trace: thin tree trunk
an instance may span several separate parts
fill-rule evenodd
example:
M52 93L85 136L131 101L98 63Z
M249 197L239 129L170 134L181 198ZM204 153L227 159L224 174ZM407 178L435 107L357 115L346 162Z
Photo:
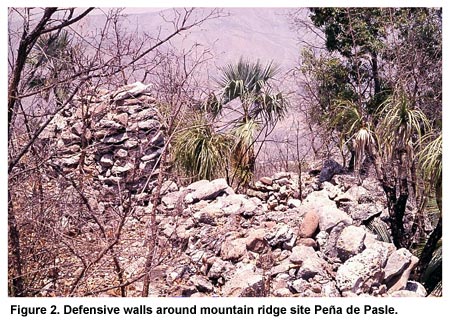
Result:
M380 92L381 92L381 83L379 75L379 70L378 66L377 55L375 52L371 52L372 68L372 73L374 84L374 93L375 95Z
M20 245L20 234L19 230L17 226L17 221L15 217L14 210L11 197L8 191L9 200L8 211L8 218L9 244L11 248L12 254L11 258L12 260L11 267L13 271L12 280L11 296L15 296L17 297L24 296L24 282L22 270L22 263Z
M156 249L157 245L157 233L156 216L157 208L161 201L161 188L165 174L165 167L168 151L167 147L162 152L161 158L158 177L155 192L152 199L152 210L150 216L150 224L148 228L147 243L149 250L146 259L144 272L145 274L143 281L143 288L141 292L141 297L148 297L149 292L150 280L150 275L151 271L154 266L154 262Z

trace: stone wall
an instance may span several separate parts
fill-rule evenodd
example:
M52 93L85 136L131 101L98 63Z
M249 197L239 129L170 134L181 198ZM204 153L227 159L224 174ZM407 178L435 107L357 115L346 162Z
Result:
M128 190L136 191L143 188L149 175L153 174L164 144L164 137L161 127L160 118L155 101L149 94L150 86L138 82L133 84L122 87L112 92L100 92L94 97L79 97L74 100L74 107L63 114L57 114L44 132L40 135L40 139L53 143L55 147L55 155L50 161L66 173L80 172L92 175L98 181L107 186L115 186L125 181Z

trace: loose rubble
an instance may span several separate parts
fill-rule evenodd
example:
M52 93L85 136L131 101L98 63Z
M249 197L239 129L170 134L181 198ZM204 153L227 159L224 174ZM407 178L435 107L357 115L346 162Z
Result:
M160 191L162 196L157 215L158 243L175 252L170 259L163 260L153 271L150 293L156 296L230 296L335 297L361 295L382 296L426 296L426 291L421 285L408 279L418 260L406 249L396 249L392 243L384 242L365 225L368 220L383 222L386 205L383 192L376 188L377 182L369 177L359 186L353 176L345 173L340 165L330 159L320 173L306 173L280 172L270 177L262 177L243 194L236 194L225 179L201 180L184 187L172 181L164 181ZM124 229L143 233L150 218L151 204L148 200L156 181L151 176L157 172L157 160L162 151L165 141L155 102L148 93L149 87L141 83L136 83L102 95L89 104L82 104L71 114L56 116L40 137L44 141L56 141L58 153L54 165L69 175L81 167L84 173L90 172L101 186L113 190L123 183L138 197L146 198L134 209L135 215L126 221ZM144 270L147 245L143 236L122 250L134 250L123 264L125 276L134 277ZM104 206L99 195L96 208ZM141 284L136 282L137 290Z

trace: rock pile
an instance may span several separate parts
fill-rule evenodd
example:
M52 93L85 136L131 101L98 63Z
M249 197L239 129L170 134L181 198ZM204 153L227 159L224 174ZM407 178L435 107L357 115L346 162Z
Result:
M74 100L73 110L55 116L49 126L39 135L42 140L56 141L56 156L50 160L64 172L69 173L75 168L80 168L82 172L94 174L99 181L106 185L115 186L121 182L126 182L129 190L137 189L143 186L146 178L154 169L158 158L164 145L164 137L161 130L161 126L155 101L149 94L150 86L138 82L120 88L113 92L100 92L96 95L91 97L80 97Z
M234 193L224 179L210 181L202 180L176 191L166 193L162 200L158 222L162 237L183 249L180 255L166 265L160 265L164 284L158 284L152 289L155 295L184 296L300 296L304 297L325 296L331 297L350 296L425 296L425 290L420 284L409 280L410 273L417 263L417 258L405 249L397 250L392 243L384 242L365 225L368 218L384 220L385 214L383 198L374 198L364 186L352 186L354 177L337 174L332 182L324 182L320 190L310 191L302 202L295 202L299 176L292 173L281 173L271 177L262 178L246 195ZM369 204L378 209L368 210Z
M160 262L152 271L151 294L166 296L323 296L334 297L360 295L381 296L425 296L427 291L420 284L409 280L409 275L419 260L405 249L396 249L390 241L387 225L382 221L388 218L384 196L377 182L369 177L359 186L353 176L342 173L342 167L329 160L319 176L307 173L280 172L271 177L263 177L243 194L236 194L224 179L198 181L182 188L171 181L165 181L161 187L161 203L157 209L158 251ZM149 87L139 82L111 92L101 92L95 97L85 97L76 101L72 112L56 115L40 138L55 145L55 157L51 158L52 165L67 174L87 173L103 188L125 187L131 192L148 188L144 195L148 198L155 181L150 177L157 169L157 160L165 143L155 101L149 94ZM124 277L140 279L144 268L148 245L145 241L146 223L150 220L151 204L147 201L133 203L133 215L127 217L124 228L132 240L122 239L117 245ZM105 207L108 200L93 186L89 201L96 199L98 208ZM139 292L143 282L135 281L134 292Z

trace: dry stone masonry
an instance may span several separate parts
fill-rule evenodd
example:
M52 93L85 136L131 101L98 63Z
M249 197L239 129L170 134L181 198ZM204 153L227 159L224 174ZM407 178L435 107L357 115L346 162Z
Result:
M386 220L385 204L381 192L377 198L362 186L352 191L353 177L338 173L331 182L323 182L317 191L307 185L317 183L317 178L304 173L302 180L304 190L309 190L302 200L298 199L298 176L294 173L280 173L270 177L261 178L246 195L236 194L226 184L225 180L199 181L166 195L159 209L166 214L159 219L160 230L167 230L176 224L177 232L167 235L169 241L178 242L182 239L186 250L166 267L166 286L156 285L153 291L158 295L207 296L259 296L308 297L327 296L331 297L354 296L425 296L426 292L421 284L408 280L412 269L418 260L406 249L397 250L392 243L384 242L364 224L369 213L355 214L352 209L368 202L381 209L373 219ZM182 214L176 212L175 206L177 202L183 205ZM184 269L173 268L187 263ZM293 199L300 202L291 205ZM171 286L176 281L176 287Z
M374 233L373 223L386 227L387 213L383 192L374 179L369 177L360 186L352 175L345 174L335 161L327 161L323 169L305 173L280 172L270 177L263 177L243 194L236 194L224 179L198 181L183 187L168 179L161 187L161 200L156 218L161 257L168 257L152 269L150 295L161 296L269 296L293 297L390 296L425 296L426 292L422 285L408 279L418 260L406 249L396 249L387 236ZM116 190L124 186L133 193L149 198L156 181L152 176L156 172L158 159L165 142L156 102L149 93L150 86L136 83L111 92L98 92L98 96L79 98L70 112L56 115L50 125L40 136L41 141L55 144L55 156L50 159L54 167L68 175L81 174L90 175L101 188ZM145 234L152 208L150 202L135 202L134 213L125 221L124 232L128 234L117 245L126 279L131 279L142 274L148 249ZM129 293L138 295L142 287L142 281L136 281ZM97 207L105 206L103 196L93 191L92 199L96 197Z
M52 160L63 172L71 173L75 167L85 173L92 174L104 185L115 186L121 182L126 182L128 190L137 190L143 188L147 177L154 171L156 163L164 145L164 136L161 130L161 126L155 101L149 94L150 86L139 82L119 88L114 92L100 91L97 96L87 97L78 97L75 101L74 109L63 114L57 114L47 128L39 137L43 140L56 141L57 153Z

